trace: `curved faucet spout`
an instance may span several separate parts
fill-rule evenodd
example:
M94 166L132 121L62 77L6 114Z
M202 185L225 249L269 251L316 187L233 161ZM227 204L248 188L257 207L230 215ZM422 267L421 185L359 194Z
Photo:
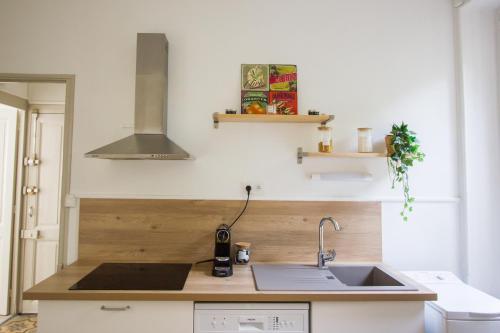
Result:
M333 250L329 251L328 254L325 254L324 249L324 243L323 238L324 240L323 234L324 224L327 220L331 222L333 226L335 231L340 231L341 229L340 225L336 220L331 217L325 217L320 220L319 227L319 240L318 263L318 267L321 268L325 268L325 265L326 261L333 261L335 257L335 251Z
M322 252L323 250L324 245L323 244L323 232L324 224L326 221L330 221L333 224L335 231L339 231L342 229L341 228L338 222L331 217L325 217L321 219L319 225L319 251Z

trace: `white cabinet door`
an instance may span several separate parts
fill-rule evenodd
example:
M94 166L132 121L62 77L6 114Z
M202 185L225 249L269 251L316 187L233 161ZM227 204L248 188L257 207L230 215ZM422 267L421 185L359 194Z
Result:
M187 301L174 301L170 302L162 301L39 301L38 333L108 333L112 332L129 333L193 333L193 302Z
M387 301L385 302L313 302L311 305L311 332L315 333L424 333L424 302L405 302Z
M9 297L10 275L12 232L13 215L14 193L15 170L17 130L17 110L0 104L0 315L7 315L9 311Z

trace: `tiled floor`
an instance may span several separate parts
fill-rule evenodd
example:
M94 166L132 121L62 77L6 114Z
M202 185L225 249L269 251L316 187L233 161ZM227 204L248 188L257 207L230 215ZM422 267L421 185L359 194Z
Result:
M36 333L37 319L36 315L20 315L12 318L0 325L0 333Z

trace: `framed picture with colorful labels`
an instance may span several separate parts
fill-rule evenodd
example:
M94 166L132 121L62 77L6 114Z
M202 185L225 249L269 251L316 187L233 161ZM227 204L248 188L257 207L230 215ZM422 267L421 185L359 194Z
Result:
M297 90L297 66L289 64L241 64L241 114L269 114L298 115Z
M269 96L269 92L251 91L242 91L241 98L241 114L267 114L267 108Z
M246 91L269 91L269 66L266 64L241 64L241 90Z
M297 115L298 113L297 92L291 91L271 91L269 94L268 104L273 105L275 109L277 114L288 115Z
M269 81L270 91L297 91L297 65L290 65L270 64L269 67Z

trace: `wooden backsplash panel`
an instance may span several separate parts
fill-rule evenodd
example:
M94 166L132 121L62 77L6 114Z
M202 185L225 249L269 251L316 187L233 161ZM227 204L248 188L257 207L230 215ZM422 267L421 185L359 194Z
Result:
M80 209L79 260L113 261L126 260L178 261L191 262L211 258L213 254L215 228L222 223L230 224L243 207L243 201L184 200L114 199L81 199ZM381 237L381 206L379 202L277 201L250 201L247 211L232 229L233 243L239 241L247 241L252 243L252 261L288 261L307 262L316 260L318 247L318 225L321 217L331 215L342 225L342 231L334 232L330 224L325 225L325 248L335 248L338 261L378 261L382 260Z

